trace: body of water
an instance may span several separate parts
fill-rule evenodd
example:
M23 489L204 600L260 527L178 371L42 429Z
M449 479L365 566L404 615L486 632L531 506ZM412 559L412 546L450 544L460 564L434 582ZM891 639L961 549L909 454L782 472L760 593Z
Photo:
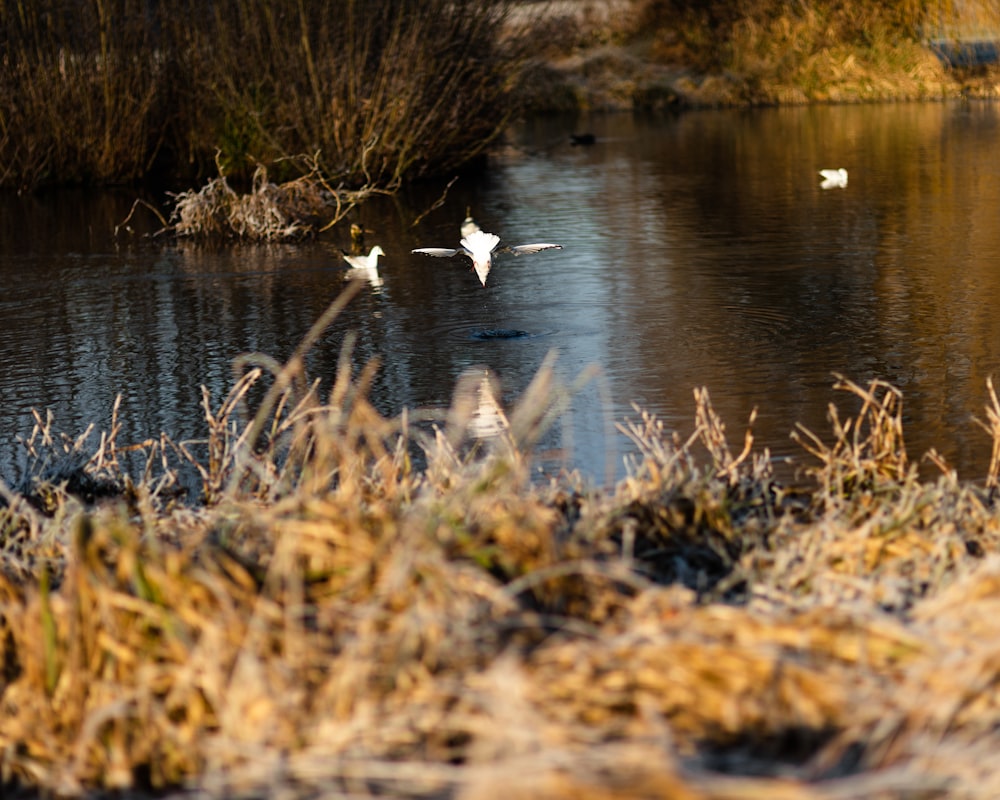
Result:
M356 364L377 357L382 363L371 395L381 412L395 415L402 407L446 409L461 374L484 367L499 377L504 403L516 401L549 352L557 352L557 371L567 385L593 364L599 371L544 442L547 470L565 463L599 483L619 475L630 444L612 429L639 404L685 435L693 428L693 388L705 385L737 446L752 408L759 408L756 436L780 460L804 455L788 435L798 421L828 439L827 405L838 398L846 414L855 406L832 388L834 372L855 380L885 379L903 391L907 443L914 459L933 446L967 479L984 478L991 441L971 420L987 403L986 378L1000 371L1000 105L943 103L693 112L657 119L618 114L582 119L545 118L521 125L482 175L459 178L442 204L413 226L444 186L422 186L367 205L350 218L369 227L368 244L381 244L380 286L367 286L312 352L309 373L329 384L346 331L357 331ZM75 436L90 423L107 428L115 395L123 394L121 445L166 433L176 440L204 436L200 385L219 403L232 384L232 359L252 350L285 359L345 282L340 249L350 244L346 223L308 244L207 246L112 234L132 205L133 192L68 192L0 198L0 476L12 481L20 468L16 436L31 433L30 408L53 410L57 428ZM410 254L416 246L456 247L466 209L507 243L558 241L564 250L498 259L484 289L463 257L445 260ZM819 168L847 168L847 186L823 190ZM569 134L586 130L596 136L591 146L570 146ZM524 333L510 339L488 335L499 329Z

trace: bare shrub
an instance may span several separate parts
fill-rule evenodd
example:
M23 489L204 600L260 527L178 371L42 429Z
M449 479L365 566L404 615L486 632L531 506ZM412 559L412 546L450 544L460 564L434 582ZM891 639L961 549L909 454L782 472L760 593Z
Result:
M146 175L162 141L164 120L161 90L165 66L145 14L149 4L141 0L117 0L105 3L43 3L20 2L0 4L0 149L0 185L22 188L45 183L112 183Z
M405 178L454 169L480 153L516 110L511 91L521 40L501 34L509 2L374 0L366 3L287 0L221 0L208 5L187 0L167 4L133 0L108 0L96 3L0 3L0 182L18 187L57 182L113 182L145 176L155 169L175 173L208 172L219 149L226 173L249 178L258 163L286 171L279 179L294 177L297 164L281 159L303 153L315 153L326 178L350 187L395 185Z

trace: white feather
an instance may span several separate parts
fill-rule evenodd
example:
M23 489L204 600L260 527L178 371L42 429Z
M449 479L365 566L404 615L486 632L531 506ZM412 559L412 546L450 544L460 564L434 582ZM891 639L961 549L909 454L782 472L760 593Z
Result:
M475 229L463 236L460 249L436 248L417 248L410 252L439 257L450 257L459 253L464 254L472 260L474 269L484 287L491 268L493 256L498 253L507 252L517 255L534 253L549 249L561 249L561 245L548 243L527 244L510 247L500 247L500 239L497 235L485 232L475 225ZM468 217L463 225L464 234L466 223L473 222Z
M367 256L343 254L343 258L352 268L366 270L373 269L377 269L378 263L378 257L385 254L379 245L375 245L371 250Z
M561 245L549 243L536 243L534 244L527 244L519 245L508 248L509 251L515 255L531 254L550 249L562 249Z
M419 248L411 251L411 252L436 257L451 257L459 253L460 251L456 249L440 248Z

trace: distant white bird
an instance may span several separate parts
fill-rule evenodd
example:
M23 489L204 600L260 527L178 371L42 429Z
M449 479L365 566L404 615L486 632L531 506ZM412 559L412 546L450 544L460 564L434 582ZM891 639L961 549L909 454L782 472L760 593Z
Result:
M463 222L460 229L461 237L464 238L472 234L481 230L480 226L475 221L471 216L467 216Z
M474 269L484 287L492 265L492 259L496 254L507 252L517 255L536 253L548 249L562 249L561 245L549 243L526 244L514 246L500 246L500 239L497 235L478 230L462 238L459 249L441 248L417 248L411 252L437 257L452 257L458 254L466 255L472 260Z
M343 258L351 266L347 278L363 278L368 280L373 287L379 288L383 283L377 269L379 256L385 256L384 252L380 246L374 245L367 256L343 253Z
M848 181L848 175L847 170L843 168L837 169L825 169L818 171L823 179L821 186L822 189L838 188L846 188Z

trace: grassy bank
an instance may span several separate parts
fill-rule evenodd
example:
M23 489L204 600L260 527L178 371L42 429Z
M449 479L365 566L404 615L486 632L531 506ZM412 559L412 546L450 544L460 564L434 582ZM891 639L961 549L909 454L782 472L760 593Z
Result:
M142 0L95 2L0 3L0 186L19 188L55 183L114 183L161 175L176 181L216 175L217 160L229 175L249 177L259 162L279 178L299 175L298 167L282 159L306 155L321 166L325 179L354 189L364 185L391 186L403 179L454 169L483 151L514 111L507 78L519 56L517 35L501 37L508 2L384 0L322 3L311 0L220 0L209 5L191 2L153 3Z
M860 102L1000 96L1000 75L995 67L948 68L929 45L937 35L960 41L963 37L1000 38L1000 6L991 0L957 4L946 0L905 0L877 4L835 0L789 3L772 0L715 0L709 3L686 0L624 0L611 4L553 3L545 29L548 48L527 70L525 103L540 110L673 109L688 107L762 105L820 102Z
M939 479L921 482L905 451L901 395L888 385L841 382L842 402L830 410L830 431L799 431L809 468L796 488L777 485L751 434L727 437L705 391L695 394L696 428L680 435L643 413L622 427L639 451L627 477L609 490L592 489L570 474L546 486L530 482L531 450L570 392L545 365L516 407L491 419L499 435L485 438L483 375L460 380L451 412L432 429L419 412L384 419L365 399L373 367L352 375L347 351L330 397L318 397L303 369L303 355L350 298L351 289L331 306L284 366L260 355L245 358L229 398L204 398L205 437L196 442L119 443L114 425L98 441L59 437L44 418L27 444L35 460L0 509L0 771L6 788L72 797L101 791L188 790L198 797L682 797L687 798L994 797L1000 788L992 762L998 742L1000 520L995 507L998 459L982 485L959 484L942 462ZM203 497L196 507L177 505L172 489L181 464L199 470ZM989 392L982 424L1000 454L1000 403ZM129 451L145 455L145 474L130 477L119 467ZM428 467L413 469L419 451Z

